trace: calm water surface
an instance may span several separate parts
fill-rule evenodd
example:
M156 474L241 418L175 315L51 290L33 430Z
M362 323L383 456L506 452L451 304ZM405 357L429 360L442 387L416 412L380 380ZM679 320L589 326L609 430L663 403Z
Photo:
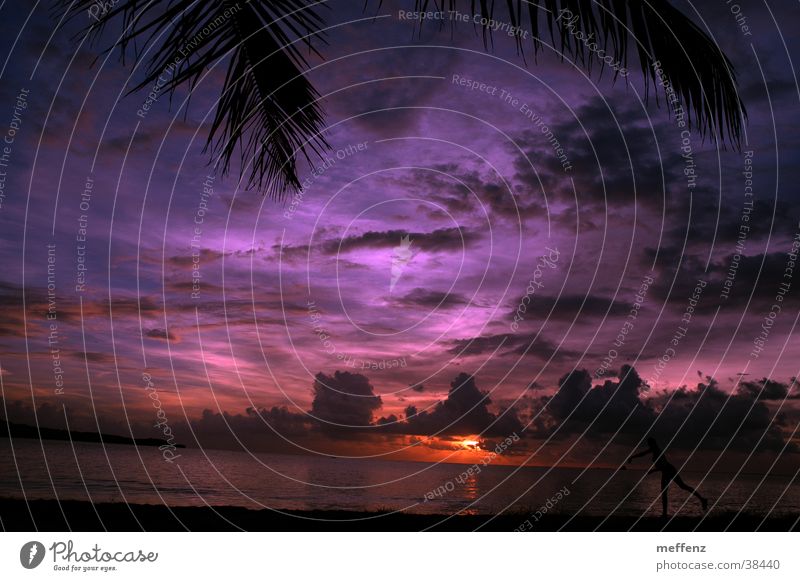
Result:
M180 450L181 456L173 465L165 462L157 448L48 441L42 446L38 440L13 440L13 455L8 438L0 438L0 497L52 498L158 504L178 506L232 505L250 508L368 510L389 509L423 513L451 514L460 510L471 513L523 512L536 510L564 486L570 492L553 506L552 512L594 515L628 515L659 514L658 476L645 477L643 472L631 470L614 473L610 470L553 469L494 466L482 467L480 473L467 478L460 478L468 465L360 460L269 454L250 455L243 452L214 450ZM800 514L800 487L787 478L744 474L732 482L732 474L707 475L699 490L718 504L715 510L743 511L758 514ZM674 486L671 493L671 510L687 515L700 514L699 503ZM689 485L698 485L705 474L687 472L682 475ZM425 502L426 493L439 489L443 494Z

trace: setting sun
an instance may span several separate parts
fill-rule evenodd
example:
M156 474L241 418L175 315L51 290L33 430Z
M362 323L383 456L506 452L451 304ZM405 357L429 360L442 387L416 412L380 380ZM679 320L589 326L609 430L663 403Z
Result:
M480 448L480 440L472 439L465 439L460 442L461 446L466 449L476 449Z

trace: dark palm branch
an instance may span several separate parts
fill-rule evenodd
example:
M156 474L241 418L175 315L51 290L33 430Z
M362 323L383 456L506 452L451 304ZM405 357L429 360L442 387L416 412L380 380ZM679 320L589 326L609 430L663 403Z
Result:
M88 32L96 36L112 20L123 24L116 46L145 65L146 78L132 90L147 89L160 81L164 93L170 94L182 84L192 89L204 73L221 61L227 62L227 73L207 143L223 173L228 172L238 149L241 173L250 164L248 183L279 199L300 186L296 162L298 155L309 159L328 147L323 135L324 121L316 91L303 74L308 67L302 51L318 51L324 25L317 3L300 0L247 0L231 1L179 0L118 0ZM738 94L732 64L707 34L665 0L541 0L539 5L523 0L502 1L504 15L495 16L495 0L414 0L415 10L456 10L468 4L467 10L490 17L507 18L512 26L529 26L534 39L529 49L518 40L519 50L539 52L544 25L554 46L589 71L598 60L573 33L578 30L597 39L597 43L627 67L629 44L633 43L648 88L659 83L653 65L656 60L687 110L690 124L694 121L702 135L738 146L746 113ZM57 0L57 6L71 15L84 17L97 0ZM482 31L487 48L492 35L487 27ZM578 19L558 18L566 9Z
M324 20L302 0L264 0L211 2L200 0L121 0L90 28L89 34L97 36L110 21L119 20L124 27L116 44L125 55L132 51L136 61L145 63L146 77L130 91L150 90L158 82L161 92L171 95L181 84L192 88L212 66L228 59L227 73L206 145L212 151L223 174L227 174L238 148L242 170L250 163L248 186L255 186L280 199L289 190L300 188L296 163L297 155L319 154L328 146L322 134L324 122L316 91L303 74L307 63L301 51L305 48L316 52L316 45L323 41L319 32ZM70 15L84 16L95 0L58 0Z
M472 12L499 19L507 18L512 26L529 27L532 34L531 50L535 53L541 50L542 27L546 22L546 32L555 48L591 72L593 65L604 65L575 33L580 30L584 36L594 35L597 44L627 68L630 44L634 44L640 67L646 82L645 91L652 86L658 90L660 81L652 64L657 62L687 111L688 122L696 125L701 134L723 143L727 141L739 148L742 135L742 126L747 117L745 108L739 96L733 66L711 37L665 0L504 0L505 15L496 16L495 0L415 0L415 10L456 10L467 5ZM484 43L487 47L491 37L490 29L483 27ZM521 37L515 36L520 51L526 50Z

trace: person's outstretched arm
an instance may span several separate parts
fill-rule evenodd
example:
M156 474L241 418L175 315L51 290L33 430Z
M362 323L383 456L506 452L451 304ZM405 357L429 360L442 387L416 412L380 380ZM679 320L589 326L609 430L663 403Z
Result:
M629 457L626 463L630 463L633 460L651 453L651 451L648 447L647 449L632 455Z

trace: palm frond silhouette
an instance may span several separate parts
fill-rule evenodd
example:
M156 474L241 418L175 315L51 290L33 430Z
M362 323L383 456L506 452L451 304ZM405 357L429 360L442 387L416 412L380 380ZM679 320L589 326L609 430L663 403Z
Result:
M310 162L329 147L324 137L324 117L317 92L304 75L309 65L303 53L307 50L321 56L319 49L324 43L324 1L282 0L118 0L99 12L97 0L56 0L56 7L69 17L84 16L94 7L95 20L86 32L95 38L110 23L120 26L118 41L106 50L120 49L123 60L132 52L135 63L143 65L147 75L131 92L151 87L162 76L161 90L170 96L181 85L192 89L208 70L220 62L227 62L227 72L205 145L223 175L229 173L238 151L240 177L251 187L279 200L300 187L297 164L299 156ZM507 19L512 26L528 26L533 37L530 45L515 37L520 54L537 54L543 47L542 31L548 34L553 46L589 72L604 65L574 32L590 35L627 68L629 52L636 53L645 82L645 91L660 89L653 63L657 62L686 110L689 126L716 141L739 147L746 111L738 93L734 68L711 37L665 0L541 0L537 5L523 0L505 0L502 15L496 15L494 0L409 0L409 7L416 11L461 9L490 18ZM491 49L492 33L488 23L482 30L485 48ZM381 8L380 0L365 0L365 10L371 3ZM164 81L164 70L172 71Z

